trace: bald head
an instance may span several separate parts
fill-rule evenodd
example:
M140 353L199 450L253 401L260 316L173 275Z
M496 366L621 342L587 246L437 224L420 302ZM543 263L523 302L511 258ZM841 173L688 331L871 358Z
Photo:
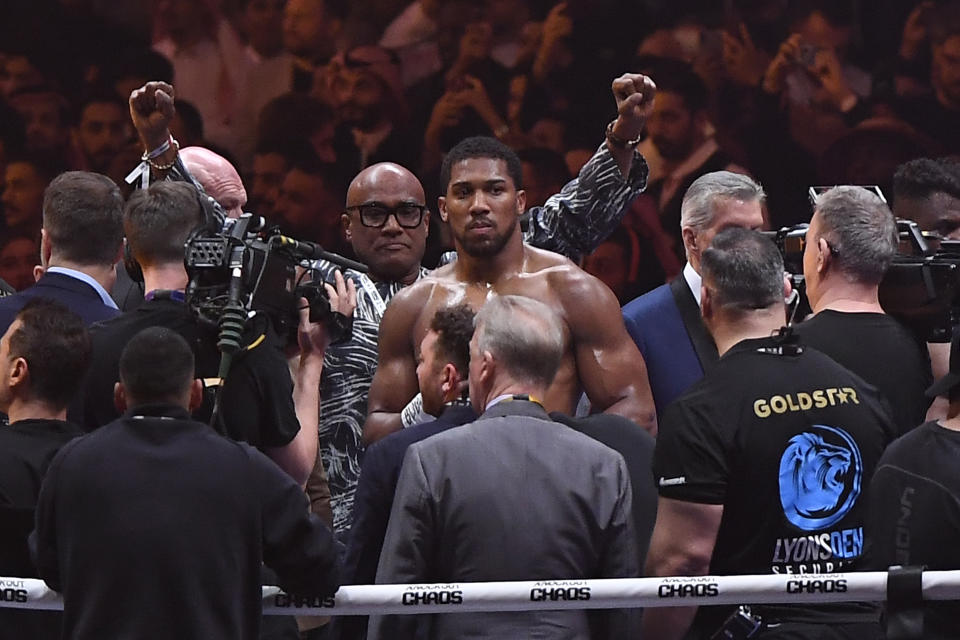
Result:
M203 147L188 147L179 151L180 157L187 169L203 187L207 194L214 198L224 209L230 217L239 217L247 201L247 194L239 175L231 163L221 156Z
M377 194L390 193L395 197L401 194L408 198L413 198L419 204L425 204L425 196L423 188L417 177L407 169L398 164L387 162L382 162L370 166L362 170L349 185L347 196L347 206L356 206L365 202L369 201L371 192Z
M407 168L391 163L379 163L364 169L350 183L347 194L347 211L343 217L346 236L357 256L370 267L371 276L382 281L399 281L409 284L417 278L421 261L425 251L430 214L426 207L424 190L419 180ZM415 227L401 227L396 215L388 215L382 227L365 226L358 210L364 206L389 210L394 214L405 205L409 208L418 207L422 213L419 224Z

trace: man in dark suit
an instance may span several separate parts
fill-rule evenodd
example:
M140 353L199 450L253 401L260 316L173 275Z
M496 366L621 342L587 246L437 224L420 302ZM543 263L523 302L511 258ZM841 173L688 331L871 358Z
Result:
M467 374L469 363L469 345L473 332L474 312L466 303L438 310L431 322L430 329L419 348L417 373L424 411L438 419L408 427L373 444L366 450L354 502L354 514L344 564L345 582L353 584L371 584L375 581L378 564L404 456L410 445L447 430L473 421L478 417L468 401ZM345 618L336 619L340 639L365 637L366 617Z
M117 186L107 177L99 174L75 171L63 173L52 181L45 191L43 207L43 227L41 233L41 262L45 273L35 285L15 295L0 298L0 331L5 331L28 300L39 297L56 300L81 317L86 325L113 317L119 313L109 293L116 277L114 267L121 257L123 237L122 222L123 199Z
M354 505L354 517L345 562L345 578L355 584L371 584L375 580L378 562L405 453L412 444L452 428L474 421L477 417L467 398L467 374L469 363L469 345L473 332L474 312L466 303L439 310L433 318L429 331L420 346L417 371L420 390L424 402L423 409L427 414L437 416L435 420L411 426L372 445L366 450Z
M718 232L729 227L760 229L764 223L762 210L765 194L761 186L747 176L726 171L718 171L703 175L692 184L685 194L681 209L681 230L687 261L680 277L643 295L624 306L623 315L627 329L644 357L658 416L662 414L667 405L703 376L718 359L717 349L701 318L699 304L701 282L699 258Z
M455 582L607 578L638 575L629 474L622 456L591 438L553 422L538 401L552 382L565 349L565 334L558 316L546 304L529 298L511 295L491 297L479 313L470 347L469 383L471 402L481 416L476 422L441 433L407 448L377 574L377 583ZM430 620L407 616L371 616L369 639L413 638L418 631L436 639L529 637L577 639L626 637L625 616L618 612L587 613L581 609L560 611L448 614Z

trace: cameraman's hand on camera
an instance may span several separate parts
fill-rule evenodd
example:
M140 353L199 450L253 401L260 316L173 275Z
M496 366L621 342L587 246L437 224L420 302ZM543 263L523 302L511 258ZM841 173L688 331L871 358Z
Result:
M331 337L324 323L311 323L309 317L310 312L308 301L304 298L300 298L298 341L301 353L301 367L305 365L305 360L311 357L318 357L321 363L326 349L329 345ZM335 286L328 283L323 283L329 299L331 311L349 317L353 315L357 303L356 286L352 280L345 279L339 270L335 272Z
M170 138L169 126L175 115L174 100L175 96L173 87L168 83L157 81L147 83L132 92L129 99L129 106L131 118L142 143L147 151L155 150Z

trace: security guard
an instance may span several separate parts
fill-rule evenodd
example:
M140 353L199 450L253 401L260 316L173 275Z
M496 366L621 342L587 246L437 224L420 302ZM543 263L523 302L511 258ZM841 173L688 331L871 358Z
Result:
M754 231L732 228L718 234L702 258L701 311L722 357L716 367L665 410L654 458L654 472L660 495L657 518L648 556L647 575L797 574L797 605L753 607L766 624L761 638L862 638L879 636L876 609L864 604L804 605L803 595L811 590L843 587L813 576L855 569L864 549L865 490L882 451L896 433L887 408L874 388L818 351L803 346L784 329L784 293L789 293L781 257L774 244ZM692 624L695 638L708 638L723 624L729 608L653 608L644 613L644 637L681 638Z

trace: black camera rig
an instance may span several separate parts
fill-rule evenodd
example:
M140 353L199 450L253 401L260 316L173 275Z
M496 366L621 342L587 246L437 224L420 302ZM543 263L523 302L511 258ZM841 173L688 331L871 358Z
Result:
M295 340L299 314L299 298L306 298L309 304L311 322L324 322L333 334L330 342L337 343L349 340L352 328L351 319L332 311L320 272L311 266L313 260L322 259L346 269L366 273L367 266L322 249L319 245L282 236L275 227L269 229L262 218L245 212L239 219L226 219L218 232L211 233L210 225L206 225L186 242L184 263L189 277L185 302L200 320L219 327L218 348L225 357L221 364L220 378L226 377L231 355L239 350L247 321L253 312L265 314L280 335Z
M946 240L934 234L921 231L917 224L908 220L897 220L899 251L879 287L879 300L885 311L907 325L920 338L928 342L950 342L954 326L960 323L960 241ZM794 313L799 317L805 316L803 305L808 305L805 298L802 260L808 225L803 224L763 233L778 245L784 259L785 267L792 277L794 288L801 293L800 310Z

